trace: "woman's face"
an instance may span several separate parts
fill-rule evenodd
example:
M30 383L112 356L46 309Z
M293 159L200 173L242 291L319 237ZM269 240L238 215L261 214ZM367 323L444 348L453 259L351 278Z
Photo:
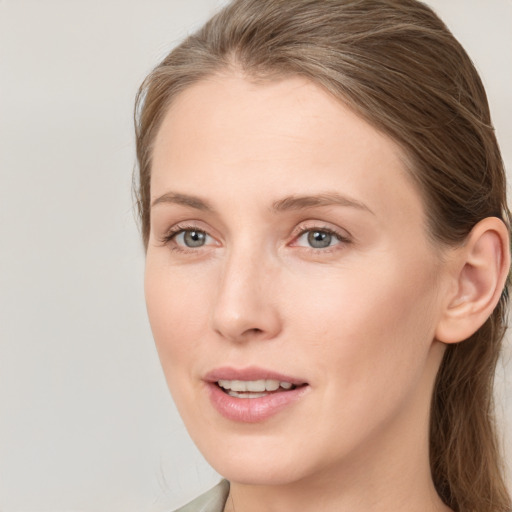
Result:
M446 277L439 253L427 237L422 200L408 175L398 146L311 82L299 78L256 84L238 76L216 76L188 88L174 101L155 140L151 185L151 229L146 268L146 298L151 326L169 387L191 436L213 467L231 480L249 483L288 483L321 474L371 464L375 458L409 457L426 443L429 404L433 381L444 349L433 340L443 304Z

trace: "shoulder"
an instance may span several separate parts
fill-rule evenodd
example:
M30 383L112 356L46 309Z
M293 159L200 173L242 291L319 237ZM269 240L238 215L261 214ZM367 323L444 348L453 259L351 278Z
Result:
M223 479L220 483L188 504L174 511L175 512L223 512L224 508L229 492L229 482Z

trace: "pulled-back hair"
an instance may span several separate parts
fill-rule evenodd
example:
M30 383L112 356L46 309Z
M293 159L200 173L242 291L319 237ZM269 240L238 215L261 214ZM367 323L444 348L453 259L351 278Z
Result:
M172 51L145 80L137 96L136 119L137 154L139 169L136 191L144 244L148 243L150 224L150 183L152 148L158 130L170 104L183 89L209 76L233 70L255 80L269 80L290 75L300 75L321 86L376 128L396 141L403 149L411 175L422 195L427 216L428 232L434 242L446 246L462 244L475 224L489 216L499 217L509 226L504 167L492 125L484 87L468 55L443 23L430 8L415 0L235 0ZM493 415L493 380L506 324L507 288L492 315L478 331L465 341L447 347L437 378L431 408L430 431L430 460L434 484L443 501L456 512L511 512L512 506L505 482Z

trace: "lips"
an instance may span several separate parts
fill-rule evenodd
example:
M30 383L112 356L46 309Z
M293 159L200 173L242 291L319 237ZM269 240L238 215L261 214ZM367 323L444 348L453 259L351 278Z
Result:
M252 423L263 421L275 415L294 403L303 396L309 387L307 382L299 378L285 375L263 369L253 367L244 369L220 368L209 372L204 379L207 385L210 399L215 409L224 417L233 421Z

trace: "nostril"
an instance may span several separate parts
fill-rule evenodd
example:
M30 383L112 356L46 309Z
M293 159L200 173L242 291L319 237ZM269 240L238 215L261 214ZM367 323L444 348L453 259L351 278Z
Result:
M245 333L246 334L259 335L257 334L263 333L263 330L259 328L250 328L252 329L248 329Z

